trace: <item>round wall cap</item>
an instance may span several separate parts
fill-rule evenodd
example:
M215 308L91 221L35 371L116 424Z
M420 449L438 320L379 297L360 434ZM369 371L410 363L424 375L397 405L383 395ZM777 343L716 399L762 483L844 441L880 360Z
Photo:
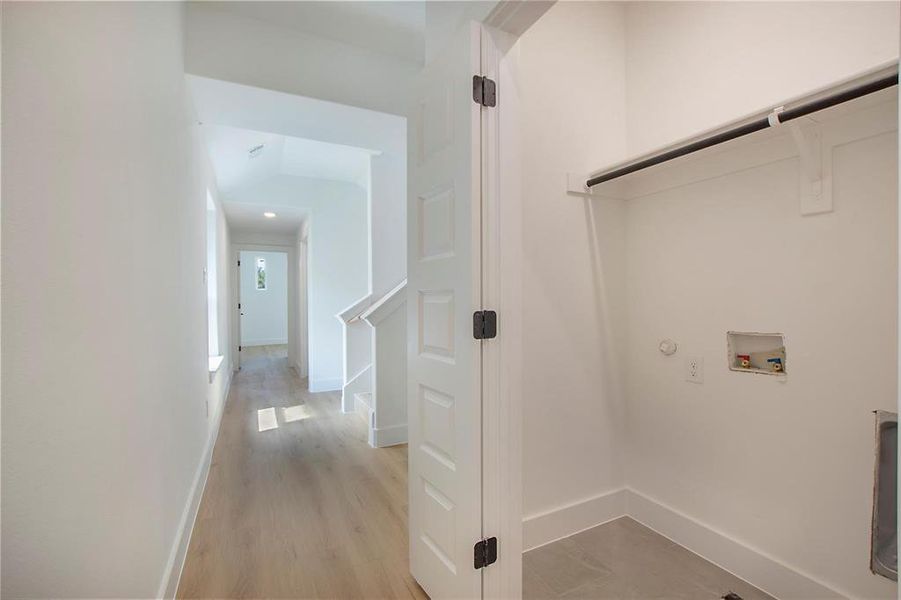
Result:
M663 339L659 345L659 349L661 353L667 356L673 355L677 351L677 346L676 342L670 339Z

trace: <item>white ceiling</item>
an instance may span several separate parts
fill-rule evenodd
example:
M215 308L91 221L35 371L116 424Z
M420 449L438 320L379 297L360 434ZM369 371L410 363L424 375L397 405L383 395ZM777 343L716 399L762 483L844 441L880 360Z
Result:
M282 152L281 169L283 173L322 179L351 182L366 188L369 182L370 159L373 153L363 149L296 137L285 137Z
M225 214L230 227L235 231L291 236L295 235L308 215L307 210L301 208L281 206L275 207L269 207L263 204L249 204L225 201L223 205ZM263 212L269 210L275 212L277 216L271 219L263 216Z
M222 125L204 124L203 129L220 192L226 194L238 188L263 181L275 175L284 174L353 183L362 187L368 187L369 162L373 152L364 149L313 140L255 131ZM260 145L264 147L254 157L249 154L250 150Z
M204 5L247 18L252 18L305 33L360 47L371 51L422 64L424 59L425 4L424 0L394 1L314 1L292 2L270 1L229 1L207 0Z
M236 204L229 196L236 197L239 189L285 175L304 177L306 181L336 180L368 187L369 163L372 156L406 158L406 120L402 117L264 89L189 75L187 80L208 149L225 213L233 230L239 231L293 235L304 220L305 212L302 208L266 206L266 199L244 194L242 198L255 197L251 205ZM248 157L248 150L263 143L263 151L255 158ZM261 214L268 209L277 212L277 219L265 219Z
M271 90L188 74L187 79L199 120L208 126L219 125L258 132L265 132L297 138L303 138L340 145L406 155L406 119L399 116Z

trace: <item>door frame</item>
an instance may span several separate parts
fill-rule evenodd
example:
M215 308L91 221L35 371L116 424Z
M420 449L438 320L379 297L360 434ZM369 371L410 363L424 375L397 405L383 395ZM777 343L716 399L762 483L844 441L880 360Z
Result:
M235 371L241 368L241 328L239 303L240 299L240 268L238 264L241 252L274 252L287 254L287 301L288 355L289 365L295 368L302 376L303 368L301 361L303 350L300 341L306 339L307 332L302 329L306 320L299 314L300 304L298 283L300 273L296 246L287 245L234 243L231 245L232 267L231 271L235 276L231 278L231 295L230 325L232 336L232 350L236 356Z
M522 598L523 511L522 396L522 341L524 326L522 318L522 173L518 74L519 62L518 39L552 7L556 0L534 0L530 2L501 0L483 21L481 52L481 74L497 82L497 107L482 109L481 143L482 173L482 282L483 306L498 312L498 336L483 348L482 400L483 442L482 468L483 508L483 537L498 536L498 561L483 571L482 598Z
M517 34L482 25L481 74L497 82L497 106L481 110L482 281L481 285L483 308L498 312L498 337L483 344L482 365L482 440L483 537L498 537L498 561L483 571L482 598L521 598L522 592L522 367L522 220L517 87L515 79L518 60Z

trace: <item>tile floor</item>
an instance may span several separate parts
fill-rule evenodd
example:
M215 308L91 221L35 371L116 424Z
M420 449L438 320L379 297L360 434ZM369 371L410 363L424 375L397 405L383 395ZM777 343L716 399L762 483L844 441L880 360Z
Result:
M567 598L572 599L719 599L732 591L744 600L774 600L769 595L660 535L627 516L525 553L523 560L523 599Z

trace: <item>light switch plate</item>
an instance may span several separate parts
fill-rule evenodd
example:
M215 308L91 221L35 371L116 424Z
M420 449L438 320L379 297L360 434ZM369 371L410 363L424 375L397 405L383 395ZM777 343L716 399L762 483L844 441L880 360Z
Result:
M686 381L699 384L704 382L704 362L703 357L695 356L690 356L686 358L685 365L685 375Z

